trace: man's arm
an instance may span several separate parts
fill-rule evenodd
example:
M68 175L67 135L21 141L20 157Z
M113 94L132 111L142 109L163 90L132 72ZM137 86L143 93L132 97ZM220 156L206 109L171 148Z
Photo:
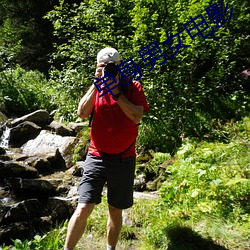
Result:
M130 118L134 123L139 124L142 119L144 109L143 106L133 105L135 104L131 103L123 94L118 98L117 102L120 107L126 115L126 116ZM120 91L118 87L113 90L113 94L115 95L119 93ZM118 74L115 79L116 79L116 83L120 81L119 76Z
M78 106L77 114L80 118L84 119L88 117L91 113L93 109L95 102L95 98L97 91L97 90L94 84L89 88L89 89L87 92L81 99ZM102 74L102 72L103 64L98 64L96 68L95 77L96 78L100 78Z
M77 113L78 116L83 119L87 118L91 113L94 106L95 100L95 98L97 90L95 86L96 85L92 85L87 92L81 99L78 106Z
M131 120L137 124L139 124L142 118L143 114L143 106L139 106L135 105L128 100L124 95L121 95L118 100L117 102L120 107L123 111Z

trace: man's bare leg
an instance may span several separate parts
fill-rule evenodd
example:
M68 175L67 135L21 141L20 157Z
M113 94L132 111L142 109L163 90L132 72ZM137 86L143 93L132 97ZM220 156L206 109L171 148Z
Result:
M107 237L108 245L112 247L114 250L118 241L120 232L122 227L122 209L119 209L109 205L109 215L107 225Z
M69 222L68 227L65 245L65 249L69 250L73 250L79 240L84 232L87 220L89 216L93 210L95 205L94 203L84 204L86 203L79 203L76 209Z

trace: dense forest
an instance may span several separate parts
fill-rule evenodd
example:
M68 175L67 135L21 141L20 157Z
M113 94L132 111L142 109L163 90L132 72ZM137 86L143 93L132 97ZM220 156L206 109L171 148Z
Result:
M88 87L92 84L97 52L106 45L117 48L124 62L129 59L139 66L140 73L133 77L141 81L152 111L146 115L140 128L142 132L138 141L138 149L151 149L173 153L181 144L182 138L190 136L200 139L216 140L225 138L216 130L219 126L232 119L239 120L249 112L249 102L250 34L250 6L247 0L235 0L215 3L208 0L194 0L166 1L161 0L113 1L55 1L34 1L26 0L12 1L0 0L0 45L1 49L0 68L0 96L1 110L8 116L15 116L29 112L39 108L44 108L50 111L56 109L58 118L65 122L75 120L77 103Z
M144 117L139 127L140 132L137 143L137 150L140 157L149 152L151 157L147 163L142 161L156 178L163 174L162 185L153 187L160 193L160 200L140 200L134 205L133 226L125 226L122 232L122 239L127 241L125 249L131 244L128 239L139 239L138 247L132 249L165 249L168 243L169 250L232 249L242 250L250 248L249 237L250 214L249 199L250 184L249 180L250 86L250 9L249 0L232 0L228 1L210 0L86 0L0 0L0 111L10 118L20 116L39 109L45 109L50 112L56 110L54 118L63 122L80 121L76 114L77 105L80 99L93 82L97 52L104 47L113 47L118 50L124 63L133 63L135 70L130 75L141 82L151 109ZM53 231L43 236L36 236L33 241L13 241L17 249L62 249L66 227L62 224L57 231ZM105 207L101 205L94 214L87 229L87 233L94 232L97 239L105 234Z

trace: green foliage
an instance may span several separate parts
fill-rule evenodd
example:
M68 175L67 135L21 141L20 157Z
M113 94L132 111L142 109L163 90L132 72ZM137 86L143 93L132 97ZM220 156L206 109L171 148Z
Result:
M0 62L0 68L1 70L5 69L13 63L13 60L16 55L19 54L22 48L21 42L22 42L21 38L17 32L16 30L12 29L11 23L11 19L6 19L0 27L0 35L1 33L0 40L0 49L1 53Z
M76 119L76 108L79 100L93 82L93 78L96 62L96 54L102 47L109 46L117 48L120 52L123 60L132 59L139 65L142 76L141 81L151 108L150 113L146 115L141 127L141 134L138 140L138 150L152 149L173 154L181 144L181 138L188 136L217 140L219 135L213 133L215 120L222 124L231 119L239 120L249 112L249 80L241 78L240 73L250 65L249 44L250 18L248 0L231 1L225 17L229 17L229 12L233 7L233 14L230 23L224 22L223 26L214 30L213 34L204 39L200 34L192 40L186 31L181 33L181 45L190 45L190 48L182 48L172 60L171 57L176 50L168 48L168 43L160 44L167 39L166 32L171 36L184 29L183 25L190 20L190 16L195 17L201 13L210 26L214 26L204 10L215 1L209 0L165 1L159 0L113 1L97 1L93 0L79 1L52 1L41 3L24 0L19 2L1 0L1 20L0 31L2 35L0 39L1 54L0 68L15 67L16 62L31 68L37 68L44 71L48 66L40 66L47 59L48 53L53 53L50 57L49 85L52 93L51 104L58 107L58 119L68 121ZM158 43L161 49L166 55L168 59L162 66L158 66L163 61L163 57L157 58L154 68L150 71L152 64L147 61L143 61L138 52L153 41ZM172 39L172 46L178 46L178 37ZM202 33L207 34L211 31L211 27ZM44 19L41 16L49 10ZM54 49L50 46L54 41Z
M153 250L158 249L200 249L201 245L205 249L220 249L219 245L227 249L242 249L247 248L249 243L250 213L249 199L250 187L250 157L249 152L250 140L250 117L245 117L242 121L227 124L223 127L224 133L231 134L228 143L216 142L197 142L188 138L172 159L167 153L152 153L153 159L148 162L148 166L156 170L163 164L168 177L160 189L160 196L152 199L136 199L133 207L125 211L129 223L122 228L120 246L126 242L124 249L128 249L128 245L137 249ZM96 206L88 221L85 234L78 244L79 249L90 247L103 247L106 243L106 227L108 211L106 194L102 199L102 203ZM56 249L62 248L65 237L67 221L65 224L43 236L38 236L32 241L23 241L15 240L11 249ZM3 246L4 250L10 249Z
M84 157L87 151L90 140L90 128L88 127L89 128L84 128L83 130L79 132L77 136L79 139L79 141L76 146L74 150L73 157L73 162L81 161L85 160Z
M10 69L0 72L0 86L1 84L0 93L0 102L2 102L7 115L21 115L39 109L45 109L49 111L53 110L56 106L51 102L51 90L44 75L37 71L27 71L19 67L14 70Z
M21 0L17 1L13 0L0 0L0 46L1 50L0 69L6 69L9 67L14 67L18 64L25 68L34 70L36 69L42 72L46 73L49 68L48 55L53 49L52 25L49 21L42 18L46 13L48 11L52 9L54 4L58 2L57 0L45 1L39 1Z
M213 125L210 121L219 120L222 124L233 118L240 119L250 111L247 81L240 77L241 71L249 66L249 52L248 48L250 24L249 20L249 7L245 0L240 3L236 1L231 2L225 17L229 16L230 7L233 8L233 16L230 23L225 22L222 27L214 30L214 34L204 39L199 35L192 40L186 32L181 33L182 45L190 45L190 47L181 49L174 59L169 60L174 51L167 48L167 43L161 44L167 38L166 31L172 36L183 29L183 24L189 21L190 16L194 17L202 13L210 26L214 25L207 17L205 8L214 2L208 0L194 1L164 1L158 0L138 1L97 1L91 0L71 5L63 1L45 16L54 24L54 34L58 39L55 52L52 59L54 65L61 65L50 72L55 92L58 93L56 100L60 105L59 115L66 119L75 119L75 109L81 96L92 83L97 51L104 47L109 46L115 47L120 51L123 61L132 58L136 63L140 63L140 69L143 76L141 80L151 108L150 113L146 116L140 129L142 133L138 139L138 150L153 148L158 151L174 153L181 144L181 137L186 136L194 136L200 138L208 136L212 139L218 139L213 133ZM159 64L164 58L158 59L154 68L149 72L151 65L146 65L137 52L153 41L158 43L169 59L160 68ZM178 45L177 36L173 41L173 46ZM203 35L211 31L210 27ZM236 19L235 15L241 17Z
M42 236L39 235L35 235L33 240L26 240L22 241L18 239L13 240L13 246L3 246L3 248L0 247L1 250L29 250L27 249L38 250L48 249L53 250L60 250L64 247L64 242L63 237L65 237L65 235L67 227L66 227L68 222L66 220L65 222L57 226L57 228L47 233Z
M219 143L212 143L204 142L197 144L188 140L177 153L178 159L169 169L172 173L171 178L167 179L163 185L161 190L163 200L171 207L182 207L186 213L199 212L207 214L218 214L225 218L241 222L249 219L247 215L250 211L249 201L248 203L250 189L249 172L249 164L250 160L249 149L249 137L250 133L249 128L249 118L245 118L243 122L239 124L237 129L241 127L245 127L244 133L239 133L229 144Z

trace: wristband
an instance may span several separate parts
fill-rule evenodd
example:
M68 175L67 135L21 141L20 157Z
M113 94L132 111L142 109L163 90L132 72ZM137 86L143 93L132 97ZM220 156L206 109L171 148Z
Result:
M112 95L112 97L114 101L118 101L119 97L123 94L120 92L114 95Z

